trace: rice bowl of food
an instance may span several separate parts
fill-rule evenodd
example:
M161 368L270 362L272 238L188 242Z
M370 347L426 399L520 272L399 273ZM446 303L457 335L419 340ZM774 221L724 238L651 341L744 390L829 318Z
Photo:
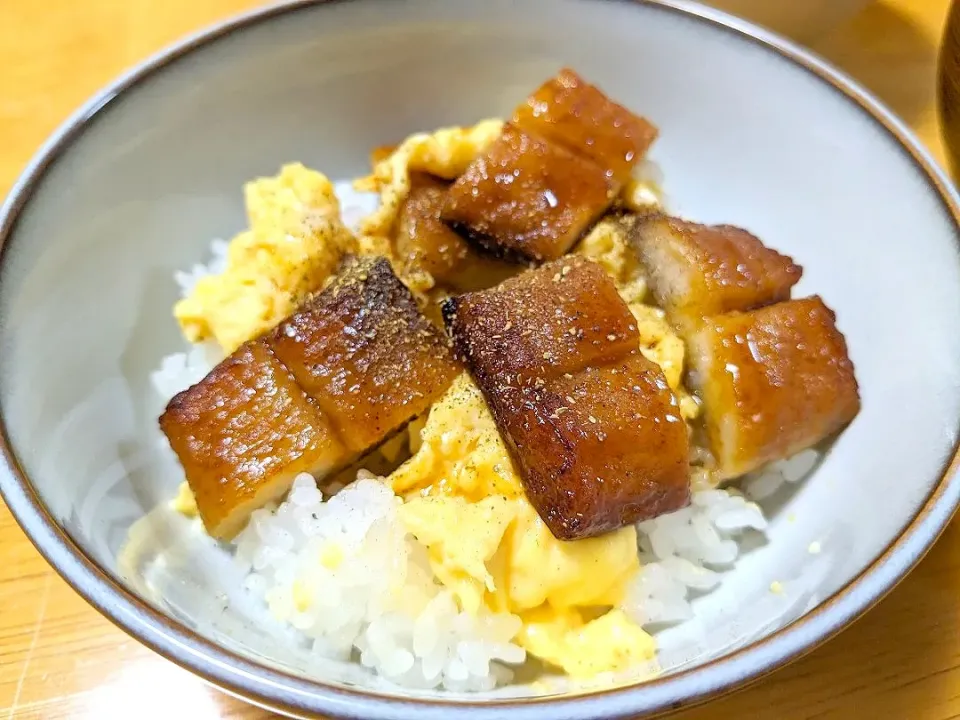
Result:
M0 285L0 395L10 472L3 477L4 498L43 553L93 604L149 645L227 690L293 716L407 717L448 714L613 717L691 703L769 670L833 634L888 590L933 541L956 507L955 450L960 409L958 207L942 176L894 119L851 83L789 45L713 12L658 3L578 2L477 6L357 1L285 5L234 20L151 61L71 122L40 156L4 207ZM608 42L588 50L572 41L582 23Z

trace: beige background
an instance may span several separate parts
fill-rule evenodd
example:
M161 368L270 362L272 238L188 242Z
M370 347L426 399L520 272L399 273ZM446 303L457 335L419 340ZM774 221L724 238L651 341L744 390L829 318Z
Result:
M0 505L0 718L136 719L141 720L240 718L263 720L270 715L228 698L134 642L85 604L40 558L4 507ZM958 519L912 575L863 620L803 660L768 677L742 693L675 716L684 720L743 720L749 718L905 718L925 720L960 717L960 523ZM119 72L187 32L259 3L247 0L0 0L0 193L5 194L40 143L80 103ZM935 107L936 55L949 0L881 0L816 44L815 49L857 78L900 114L916 131L940 161L944 160Z

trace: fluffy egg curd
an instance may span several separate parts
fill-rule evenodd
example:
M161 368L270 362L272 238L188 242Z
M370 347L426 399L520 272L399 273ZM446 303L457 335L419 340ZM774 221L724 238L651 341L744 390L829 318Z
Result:
M395 462L385 481L403 501L398 511L407 530L426 548L434 575L453 593L463 612L512 612L523 620L516 642L534 656L578 678L653 662L656 649L654 639L616 607L641 570L637 552L637 532L632 526L598 537L574 541L557 541L526 498L512 459L479 388L463 373L420 421L411 424L408 437L393 440L379 452ZM357 190L379 193L380 207L362 220L358 238L343 227L332 183L322 174L298 164L285 165L277 176L255 180L244 188L249 227L231 240L225 272L202 278L173 311L188 341L215 339L226 353L275 325L333 273L345 252L391 256L391 237L401 205L411 190L411 172L424 172L446 180L456 178L478 154L499 136L503 123L492 118L466 128L448 128L407 138L390 155L375 163L371 174L354 182ZM612 217L600 221L574 251L599 263L614 279L637 320L643 354L661 366L687 420L696 417L699 406L683 388L684 346L658 309L645 305L646 283L622 222ZM635 180L625 187L621 206L639 211L657 202L653 189ZM185 483L173 506L190 516L197 510Z
M297 163L284 165L277 176L254 180L245 186L244 193L249 226L229 243L226 268L222 273L201 278L188 295L175 305L174 314L187 340L195 343L213 338L227 354L246 341L273 327L295 310L308 294L318 288L334 272L344 253L356 250L356 239L342 223L339 204L332 184L326 176Z

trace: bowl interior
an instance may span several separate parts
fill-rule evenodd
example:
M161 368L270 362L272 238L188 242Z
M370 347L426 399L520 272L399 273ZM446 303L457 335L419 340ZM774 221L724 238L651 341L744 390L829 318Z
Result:
M153 71L98 112L49 168L31 195L5 246L0 278L0 400L11 447L47 509L81 549L115 579L185 627L259 662L338 683L373 683L355 666L318 664L246 599L227 556L171 512L157 511L120 554L132 523L172 498L181 475L162 450L148 375L163 355L183 348L170 308L178 295L172 273L204 259L211 238L229 237L244 226L241 184L295 159L341 180L364 173L369 151L416 131L503 115L532 88L566 63L624 104L652 119L662 130L651 156L661 167L670 209L693 220L741 224L805 266L798 294L821 294L836 311L862 384L863 411L805 483L771 498L769 540L745 555L718 591L696 601L697 618L660 634L667 670L698 665L766 636L813 609L863 571L898 535L932 491L956 442L960 401L960 273L956 224L924 173L887 130L843 93L768 47L714 23L656 5L621 2L455 3L366 0L299 7L221 37ZM499 694L526 694L531 688L513 685ZM787 593L769 591L776 580Z

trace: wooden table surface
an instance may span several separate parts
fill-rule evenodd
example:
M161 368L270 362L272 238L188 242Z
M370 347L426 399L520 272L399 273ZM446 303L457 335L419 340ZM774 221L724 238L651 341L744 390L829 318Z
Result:
M0 718L161 719L268 718L269 714L229 698L139 645L86 605L43 561L0 503ZM958 518L919 567L882 604L832 642L741 693L675 716L684 720L728 720L750 718L905 718L925 720L960 717L960 522ZM0 0L0 195L4 195L39 144L80 103L119 72L183 34L258 2L247 0ZM944 161L935 108L936 54L949 0L887 0L875 4L816 44L814 48L872 89L913 127L940 161Z

